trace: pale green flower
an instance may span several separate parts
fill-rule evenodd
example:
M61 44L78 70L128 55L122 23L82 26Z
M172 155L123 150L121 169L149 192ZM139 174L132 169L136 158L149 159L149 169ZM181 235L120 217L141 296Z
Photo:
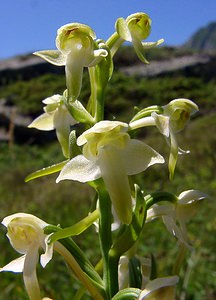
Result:
M149 35L151 31L151 20L148 15L142 12L138 12L127 17L126 19L122 18L117 19L115 27L118 34L121 38L122 39L129 42L132 42L136 53L140 60L146 63L148 63L148 62L145 57L144 54L145 49L151 48L163 43L164 39L161 39L156 42L142 42L142 40L146 39Z
M183 243L190 248L190 243L187 232L186 224L196 213L199 207L200 201L208 197L207 195L202 192L195 190L188 190L183 192L178 196L178 200L176 204L163 205L159 205L155 204L147 212L147 222L153 219L158 217L162 217L164 223L168 231L174 235L179 241Z
M108 53L106 49L99 49L97 44L95 40L96 36L93 30L88 26L84 24L76 23L69 23L59 28L57 32L56 42L56 46L58 50L47 50L35 52L34 54L37 55L51 63L58 66L65 66L66 76L66 81L68 92L68 97L73 101L75 101L79 95L81 87L83 70L84 67L90 67L95 65L99 63L103 57L106 57Z
M53 253L53 248L52 244L48 244L49 235L45 235L43 230L48 224L40 219L30 214L22 213L17 213L7 217L3 219L2 223L7 229L7 236L12 246L18 253L22 254L22 256L12 261L8 264L2 268L0 268L0 272L5 271L9 271L17 273L22 272L25 285L28 295L31 300L41 300L40 291L36 273L36 266L38 261L39 255L39 250L41 249L45 252L40 255L40 262L43 268L51 260Z
M166 137L170 144L170 148L169 165L170 178L173 178L176 164L178 156L178 154L189 153L189 151L185 151L179 148L177 143L176 134L185 128L191 117L194 113L198 111L198 106L192 101L188 99L181 98L179 99L175 99L170 102L166 105L161 107L156 106L150 107L146 109L141 110L132 120L129 125L131 130L143 127L150 126L156 126L162 134Z
M64 103L63 96L59 95L54 95L49 97L42 101L46 105L44 108L45 113L36 118L28 127L31 128L35 128L46 131L53 130L55 129L58 140L62 148L63 153L65 157L69 157L69 141L70 127L76 123L77 123L70 114L67 109Z
M56 182L67 179L83 182L93 181L102 177L105 183L106 187L111 199L112 203L120 221L127 224L131 222L132 214L132 206L131 191L129 183L128 175L133 175L142 172L150 166L156 163L163 163L164 161L163 157L153 149L142 142L135 139L131 139L128 133L128 124L116 121L102 121L97 123L91 128L78 137L77 142L79 146L83 145L83 154L75 157L64 166Z
M175 168L177 160L178 154L188 153L190 151L185 151L179 148L176 138L176 133L184 129L186 125L190 119L191 115L198 111L198 107L193 101L183 98L173 100L168 104L163 107L163 114L158 114L155 112L152 113L152 116L155 120L156 125L161 133L166 137L170 139L170 144L171 148L170 151L169 164L170 178L173 178Z

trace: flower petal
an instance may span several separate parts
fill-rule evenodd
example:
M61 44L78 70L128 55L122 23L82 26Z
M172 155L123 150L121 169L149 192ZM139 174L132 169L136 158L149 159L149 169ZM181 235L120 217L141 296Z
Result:
M38 128L36 129L47 131L55 129L53 120L54 118L54 113L51 114L45 113L35 119L32 123L27 126L30 128Z
M157 152L149 146L144 143L140 141L135 139L132 139L128 141L127 145L122 153L122 158L124 161L125 166L127 174L129 175L133 175L141 172L148 168L150 166L157 163L164 163L164 158ZM132 158L134 159L129 159Z
M128 128L128 124L123 122L118 121L114 121L104 120L97 123L92 127L79 136L77 140L77 144L80 146L86 143L87 141L88 136L92 135L92 133L105 133L110 131L116 128L117 127L121 127L121 131L126 132Z
M61 53L60 51L56 50L46 50L42 51L34 52L33 54L42 58L50 63L55 65L58 66L62 66L66 64L66 56Z
M172 205L158 205L154 204L150 209L148 209L147 213L146 222L149 222L155 219L155 218L162 217L166 215L169 215L174 213L174 206Z
M39 300L41 299L40 294L40 289L37 278L36 271L36 267L38 260L38 251L37 242L35 245L34 243L30 246L29 250L26 255L24 265L23 273L23 277L25 285L28 295L31 300Z
M130 224L132 217L132 205L131 192L128 177L125 168L125 164L123 158L122 160L122 155L123 151L115 149L111 146L106 145L100 150L99 155L99 159L98 159L101 172L103 178L108 192L110 196L113 205L118 217L122 223Z
M99 166L96 161L90 161L86 159L83 155L78 155L67 163L63 168L60 173L60 174L56 180L57 183L62 180L68 179L69 180L75 180L81 182L86 182L95 180L101 177L101 174Z
M167 116L162 115L158 114L155 112L154 112L150 115L154 118L155 122L156 125L158 129L161 133L167 137L169 137L170 132L169 125L169 119L171 119Z
M183 192L178 196L179 200L179 203L182 204L189 204L196 201L203 200L203 199L208 197L208 195L200 191L196 190L188 190Z
M45 241L45 247L46 245L45 253L40 256L40 262L43 268L47 265L48 262L52 259L53 253L53 243L49 244L48 242L50 238L51 235L47 235L49 236L46 236Z
M120 37L126 41L127 41L131 42L132 40L131 34L126 21L124 18L118 18L115 24L115 26L116 30Z
M142 42L142 44L145 49L149 49L157 46L163 43L164 41L163 37L162 39L157 40L159 41L153 42Z
M24 255L12 261L6 265L4 267L0 268L0 272L5 271L10 271L16 273L22 273L23 271L25 259L26 255Z
M42 229L48 225L48 223L47 223L42 220L31 214L23 213L17 213L13 214L4 218L2 222L2 223L6 228L10 222L17 218L17 219L19 218L21 222L21 220L22 218L31 224L35 224L35 225L40 227Z

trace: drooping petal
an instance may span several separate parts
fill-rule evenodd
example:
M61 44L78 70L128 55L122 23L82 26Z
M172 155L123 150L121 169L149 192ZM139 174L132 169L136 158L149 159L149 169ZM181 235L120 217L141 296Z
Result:
M130 224L132 217L132 205L131 192L128 178L125 167L125 163L123 159L122 160L122 155L123 151L114 148L107 145L102 148L99 153L99 158L98 160L102 176L111 199L112 203L120 221L123 223Z
M170 179L173 179L178 156L178 146L175 134L171 132L170 133L170 141L171 145L169 159L168 165L169 169Z
M53 119L54 126L56 130L56 134L59 142L62 148L62 149L64 156L68 158L69 156L69 142L70 126L76 123L76 122L68 112L65 106L64 105L60 105L57 109Z
M144 53L144 48L142 44L141 40L137 39L138 38L133 38L133 43L134 49L139 59L144 63L149 64L148 60L145 58Z
M60 173L56 180L57 184L59 181L68 179L69 180L73 180L81 182L86 182L95 180L101 177L101 172L99 166L96 161L90 161L86 159L83 155L78 155L67 163L63 168Z
M16 273L22 273L23 271L25 259L26 255L24 255L12 261L6 265L4 267L0 268L0 272L5 271L10 271Z
M65 67L66 77L66 82L69 99L71 97L72 102L76 100L79 96L82 84L83 71L84 65L82 59L82 54L76 54L72 53L67 55L67 59Z
M36 272L36 267L38 260L38 249L37 244L35 244L33 243L26 254L24 265L23 273L23 277L26 289L29 296L30 300L41 300L40 292L40 288L38 282Z
M135 139L132 139L127 142L127 145L122 152L122 158L124 161L125 168L127 173L127 175L132 175L137 174L143 171L149 167L150 166L157 163L164 163L164 158L157 152L149 146L144 143L140 141ZM129 159L130 157L134 159Z

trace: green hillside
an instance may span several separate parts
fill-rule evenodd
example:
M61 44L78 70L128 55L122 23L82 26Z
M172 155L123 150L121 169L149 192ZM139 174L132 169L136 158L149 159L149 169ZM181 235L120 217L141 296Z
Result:
M189 149L191 153L180 157L174 180L169 182L168 177L167 164L160 171L156 166L143 177L138 177L144 186L146 193L156 190L166 190L177 194L188 189L197 189L209 194L209 199L200 208L199 212L189 225L191 232L191 237L194 241L195 251L188 254L188 265L184 267L189 280L186 300L212 300L216 298L215 257L216 242L215 238L216 222L216 178L215 174L216 156L216 78L215 74L216 56L212 53L207 63L200 63L170 72L165 72L157 76L129 76L122 71L123 67L139 64L130 47L125 47L116 58L116 70L107 89L106 98L106 119L130 121L134 111L138 108L156 104L163 105L176 98L188 98L197 103L200 109L184 132L179 135L179 144L184 149ZM13 132L15 140L0 141L0 174L1 178L0 193L0 219L9 214L20 211L32 213L51 223L68 226L77 221L88 213L94 197L92 189L80 184L66 181L56 184L54 175L41 178L25 184L23 179L30 173L41 168L63 160L61 152L52 132L35 138L35 130L28 129L29 133L20 141L15 127ZM17 71L16 76L9 81L2 82L0 89L0 99L5 99L9 106L15 105L22 114L32 117L37 116L42 110L42 100L51 95L64 92L65 86L65 75L52 72L48 72L33 78L25 78ZM70 299L70 290L67 280L67 271L60 259L56 256L56 262L51 262L45 270L39 269L39 279L43 290L56 299ZM170 241L170 237L165 231L161 222L155 221L154 228L147 227L146 236L146 245L139 251L147 254L149 249L156 250L157 240L161 240L157 254L162 269L165 264L170 266L172 257L176 255L177 250L174 238ZM27 299L23 290L22 275L15 276L7 273L1 275L0 285L1 291L0 299L23 300ZM149 52L147 57L151 61L161 62L171 58L193 55L194 51L164 47ZM167 157L169 148L155 129L150 129L141 132L141 137L158 151ZM93 243L89 235L85 234L75 239L96 265L98 259L97 240ZM0 267L17 256L9 246L6 237L0 235L1 246ZM90 92L87 73L85 73L83 89L79 99L87 103ZM2 119L0 126L6 126L8 130L10 124L4 124ZM26 134L26 130L22 128L19 134ZM170 260L164 260L168 251ZM73 278L71 278L75 288L77 287ZM2 226L0 232L5 232ZM50 279L50 273L55 275ZM38 142L41 137L43 143Z

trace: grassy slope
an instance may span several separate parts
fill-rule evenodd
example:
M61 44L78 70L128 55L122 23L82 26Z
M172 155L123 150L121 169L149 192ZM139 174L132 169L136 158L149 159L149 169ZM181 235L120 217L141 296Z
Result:
M165 104L174 98L187 97L195 101L200 107L200 112L183 133L179 135L180 146L184 149L191 149L191 154L180 157L175 177L172 182L168 182L168 175L166 166L147 170L145 177L139 176L139 180L146 193L156 189L160 189L179 193L187 189L198 189L210 194L209 200L203 203L193 221L189 225L191 232L191 238L194 239L196 252L188 256L188 260L191 266L187 300L194 300L215 299L216 282L214 266L216 262L215 255L216 242L214 233L216 228L215 218L216 208L215 201L216 191L215 165L216 161L215 148L216 142L215 83L215 78L207 82L202 78L185 78L180 75L157 78L128 78L118 72L112 79L107 92L107 103L106 116L111 119L115 117L124 120L129 120L132 115L134 105L141 107L156 104ZM61 161L62 157L57 144L46 145L42 147L26 145L15 145L12 149L8 149L8 145L1 143L0 148L0 174L1 178L0 193L0 219L9 214L19 211L23 211L35 214L48 222L67 226L77 221L88 213L94 195L91 189L86 186L72 182L64 182L55 185L55 175L33 181L29 183L24 183L24 179L27 174L35 170L48 165L53 162ZM1 97L10 95L12 100L25 112L36 114L42 109L40 100L54 93L61 93L64 88L64 77L50 74L34 80L16 82L0 90ZM140 250L141 254L146 254L153 250L160 262L160 272L164 273L165 265L170 265L172 257L176 255L177 247L175 241L166 232L161 222L157 221L147 226L143 237L145 244ZM39 269L41 286L50 296L56 299L71 299L69 283L72 279L67 279L67 270L60 259L58 257L44 270ZM10 274L2 274L0 282L1 292L0 299L27 299L24 293L21 276ZM164 141L154 129L147 130L140 135L159 151L167 156L168 149ZM90 235L86 234L77 240L95 264L98 258L96 254L98 247L96 240L96 247L92 248L92 235L96 236L92 230ZM0 266L5 264L18 255L10 248L4 235L0 235L1 249ZM81 99L87 99L89 92L85 82L85 89L82 93ZM164 252L164 244L169 245ZM44 88L51 85L50 89ZM159 238L162 242L158 245ZM73 288L77 286L73 282Z

